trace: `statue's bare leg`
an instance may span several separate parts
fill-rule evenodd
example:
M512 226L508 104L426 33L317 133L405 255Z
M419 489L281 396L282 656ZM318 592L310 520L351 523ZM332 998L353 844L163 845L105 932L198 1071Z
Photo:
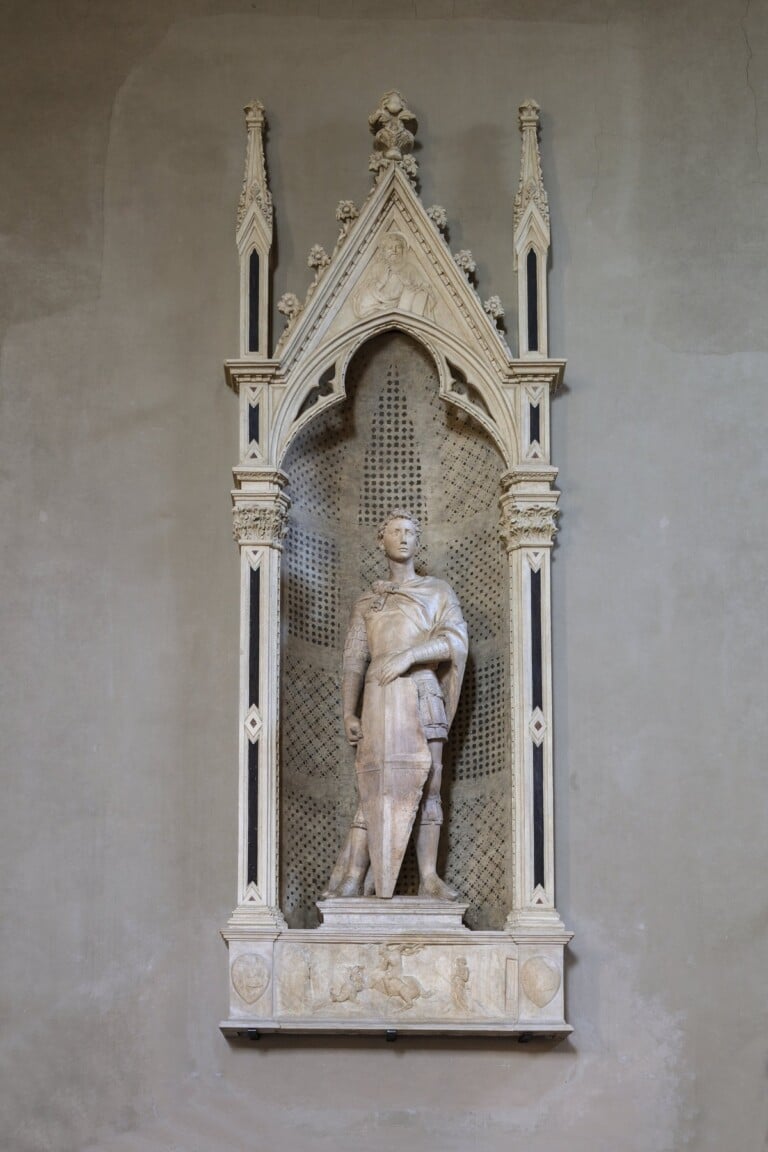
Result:
M415 834L415 844L420 878L419 895L444 900L458 900L460 895L458 891L438 877L436 869L440 834L442 821L441 790L443 741L428 741L432 763L424 790L424 796Z
M333 894L337 897L344 897L359 896L363 894L366 877L370 861L367 832L365 829L353 826L350 831L348 841L348 852L346 874L343 880Z

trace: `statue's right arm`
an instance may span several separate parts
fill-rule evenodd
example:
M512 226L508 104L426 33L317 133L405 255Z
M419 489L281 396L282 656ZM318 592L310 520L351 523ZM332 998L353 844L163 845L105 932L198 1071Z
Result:
M352 616L345 644L342 671L342 708L345 731L349 744L357 744L362 736L362 726L358 714L359 702L369 656L366 628L362 613L356 603Z
M362 736L362 725L357 713L358 703L362 684L364 676L350 673L344 675L342 679L342 699L343 717L345 732L348 742L353 745L358 743Z

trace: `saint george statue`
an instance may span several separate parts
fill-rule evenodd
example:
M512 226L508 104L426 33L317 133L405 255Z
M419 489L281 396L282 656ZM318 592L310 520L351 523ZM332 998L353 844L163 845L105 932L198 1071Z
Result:
M358 896L373 890L378 897L392 897L413 827L420 880L419 895L445 900L457 900L459 894L439 877L436 870L440 829L443 819L441 797L442 753L458 700L467 654L467 630L456 595L444 580L415 574L414 562L421 531L419 523L407 510L394 509L379 527L378 541L388 560L390 580L378 582L354 604L344 652L341 690L346 738L356 749L356 773L360 802L347 839L332 874L326 897Z

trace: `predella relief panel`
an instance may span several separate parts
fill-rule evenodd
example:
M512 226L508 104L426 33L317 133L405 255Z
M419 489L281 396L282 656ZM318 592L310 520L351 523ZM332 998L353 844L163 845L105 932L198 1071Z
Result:
M270 329L273 214L264 150L265 110L256 100L246 107L246 163L236 231L241 291L239 355L226 363L227 380L240 399L240 457L234 469L234 533L241 555L238 900L223 935L229 948L230 1011L222 1027L228 1035L255 1036L263 1032L475 1033L560 1036L570 1031L564 1015L563 955L570 936L554 905L550 569L558 499L549 445L550 400L565 366L548 355L546 277L550 232L539 150L539 111L533 100L520 105L521 167L508 244L517 282L516 335L497 295L479 296L471 251L451 251L446 209L421 204L413 149L418 120L400 92L389 91L370 115L372 186L363 204L340 200L333 250L314 244L306 259L312 277L303 299L289 291L276 304L285 326L273 348Z

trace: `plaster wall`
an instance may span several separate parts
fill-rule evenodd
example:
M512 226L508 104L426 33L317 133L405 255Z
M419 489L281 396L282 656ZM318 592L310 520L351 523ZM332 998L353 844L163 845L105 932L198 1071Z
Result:
M768 6L761 0L575 0L393 0L375 3L238 0L78 2L7 3L0 14L2 157L2 660L2 997L0 1145L12 1152L212 1152L219 1149L589 1152L758 1152L766 1146L766 568L764 515L768 357ZM575 935L566 985L573 1040L554 1048L465 1041L278 1040L231 1048L216 1029L226 1010L226 959L218 933L235 902L237 558L230 534L229 472L236 455L236 401L224 386L221 360L237 353L238 277L233 232L244 145L242 104L257 95L269 112L268 164L277 211L275 294L305 288L309 245L333 246L336 201L366 195L367 112L395 84L420 116L422 199L448 208L452 243L476 254L481 294L499 293L513 314L512 207L518 168L517 104L533 95L543 107L543 163L552 212L551 354L568 357L567 388L553 404L553 453L565 498L553 570L558 908Z

